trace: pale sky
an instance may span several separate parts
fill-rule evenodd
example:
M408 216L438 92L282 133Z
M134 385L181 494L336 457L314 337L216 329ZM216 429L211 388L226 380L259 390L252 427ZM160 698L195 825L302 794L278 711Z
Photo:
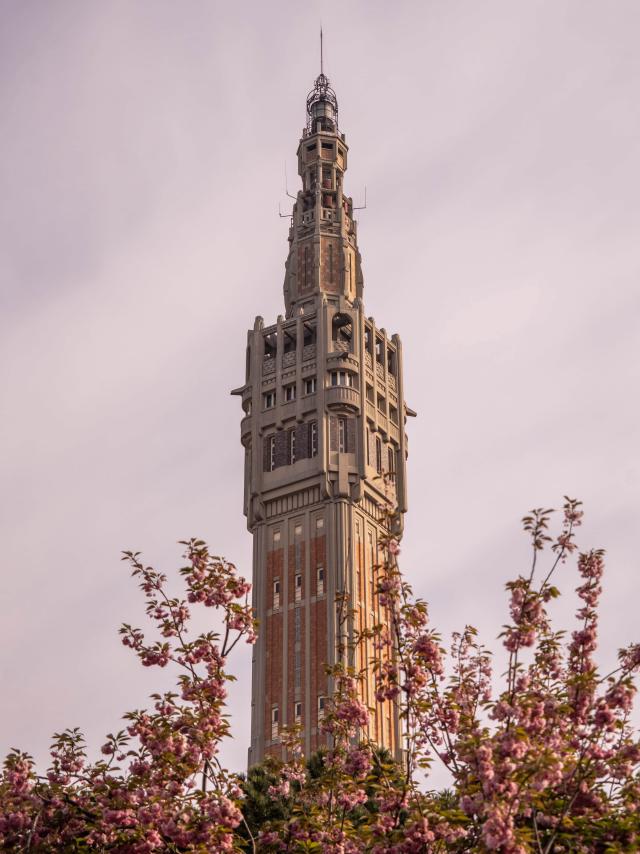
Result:
M165 674L142 669L116 637L121 621L143 624L142 600L119 560L121 549L137 549L166 572L180 567L178 540L197 534L250 574L251 543L242 512L243 455L239 440L240 405L228 392L243 382L246 333L257 313L272 323L281 311L287 229L284 163L292 190L297 189L295 151L304 120L305 97L317 73L319 18L325 31L325 68L339 98L341 127L351 148L346 191L369 204L358 220L368 314L404 342L406 397L419 416L409 422L409 500L402 566L444 633L472 622L491 645L507 616L503 583L527 568L528 550L518 519L533 506L559 506L565 493L584 500L587 517L579 542L608 549L602 631L604 663L610 662L618 645L640 639L638 558L640 385L640 5L636 0L375 2L128 2L3 0L0 6L0 318L2 631L0 751L20 746L42 759L52 731L79 725L93 746L122 725L120 716L166 685ZM236 736L222 756L236 770L244 766L249 733L250 649L244 646L231 665L240 677L229 702ZM568 566L558 580L565 591L577 583ZM571 613L570 596L557 609Z

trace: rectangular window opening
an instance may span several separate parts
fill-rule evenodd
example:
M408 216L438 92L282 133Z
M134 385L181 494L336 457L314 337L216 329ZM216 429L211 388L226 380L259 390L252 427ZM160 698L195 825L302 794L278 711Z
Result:
M347 418L338 418L338 449L339 453L345 453L347 450Z
M312 421L310 425L309 435L310 455L312 458L317 456L318 452L318 425L316 421Z
M347 371L332 371L330 375L331 386L342 386L353 387L353 375Z
M318 696L318 720L319 722L324 719L325 709L325 701L327 699L323 696Z

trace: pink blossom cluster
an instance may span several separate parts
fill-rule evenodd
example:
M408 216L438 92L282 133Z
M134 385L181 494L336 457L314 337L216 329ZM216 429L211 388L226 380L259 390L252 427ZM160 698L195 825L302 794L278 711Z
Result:
M107 736L98 761L89 762L81 732L71 729L55 735L49 770L39 776L29 755L15 750L6 758L0 785L0 850L50 852L79 850L135 854L250 851L262 854L303 851L349 854L413 854L424 852L496 851L506 853L637 851L640 847L640 739L632 723L640 643L620 651L617 668L602 677L597 661L599 607L604 573L603 551L578 552L574 534L582 520L581 503L566 498L559 534L551 535L551 511L539 507L522 520L533 550L529 570L507 584L508 615L502 636L508 662L502 682L493 675L491 657L470 625L454 635L448 652L430 623L426 603L415 599L398 568L399 538L390 533L377 574L377 596L384 624L368 634L374 658L368 664L375 677L375 703L396 705L402 725L403 763L382 752L375 743L375 723L360 672L346 663L356 659L350 634L341 624L335 665L326 670L333 694L321 726L329 746L306 763L297 731L283 732L280 747L285 761L274 759L256 806L269 805L269 816L252 820L249 788L219 766L219 742L230 734L225 705L231 676L226 669L231 651L241 639L253 643L256 629L247 599L248 585L224 559L211 555L202 540L185 542L187 564L182 570L187 598L172 598L166 591L167 579L130 552L125 556L146 598L146 612L156 629L149 641L140 629L124 625L120 637L145 667L178 668L176 691L154 695L151 709L127 713L125 729ZM576 561L579 578L577 624L568 635L553 628L547 607L560 594L553 581L560 565L565 576L569 559ZM208 632L189 639L191 608L197 604L222 609L223 637ZM420 784L433 762L443 762L452 777L450 792L432 792ZM346 624L351 605L344 591L335 603Z

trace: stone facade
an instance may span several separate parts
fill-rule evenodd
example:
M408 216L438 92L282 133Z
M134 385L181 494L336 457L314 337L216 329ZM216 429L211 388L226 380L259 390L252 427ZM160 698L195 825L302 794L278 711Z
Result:
M259 316L248 334L245 384L233 392L242 398L241 440L245 450L244 510L253 539L253 605L260 627L253 658L250 766L269 753L283 754L280 737L283 726L300 724L307 756L327 741L318 725L333 687L324 667L335 664L339 646L348 649L349 663L362 672L361 696L371 710L370 737L399 757L401 749L401 730L394 702L377 703L371 662L376 653L370 640L355 641L361 632L388 619L374 597L381 539L388 535L385 511L396 514L398 529L406 508L406 416L413 413L404 405L401 342L365 316L361 267L352 199L342 192L349 148L337 125L337 102L326 78L321 74L307 100L307 124L297 149L301 185L292 212L284 287L286 315L267 327ZM353 615L340 620L335 599L346 594Z

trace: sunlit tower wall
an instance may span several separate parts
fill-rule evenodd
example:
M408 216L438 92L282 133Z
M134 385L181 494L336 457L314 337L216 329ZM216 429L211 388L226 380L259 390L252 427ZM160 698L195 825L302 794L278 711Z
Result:
M297 149L298 171L302 184L293 206L284 283L285 315L269 326L258 316L247 337L245 384L232 392L242 399L241 441L245 452L244 510L253 540L253 604L260 631L253 653L250 766L268 754L283 755L282 727L299 724L306 756L328 742L319 726L334 686L325 671L345 649L349 664L362 671L361 698L371 710L368 737L400 758L401 736L396 703L376 701L372 660L377 653L370 639L357 639L363 630L386 622L388 616L375 595L382 542L388 534L388 514L395 515L399 533L406 508L406 415L411 413L404 402L401 341L365 315L361 264L353 202L342 190L349 155L345 135L339 131L337 98L322 72L306 100L307 122ZM341 620L337 601L344 596L352 616Z

